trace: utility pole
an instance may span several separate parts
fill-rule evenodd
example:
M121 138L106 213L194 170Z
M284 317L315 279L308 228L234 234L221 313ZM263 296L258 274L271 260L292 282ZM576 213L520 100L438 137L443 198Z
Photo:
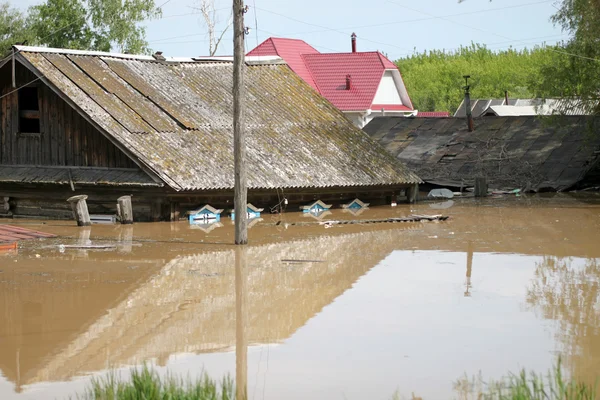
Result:
M470 86L468 83L468 79L471 77L468 75L464 75L463 77L465 80L466 85L464 86L465 94L465 108L466 112L467 120L468 131L471 132L474 130L474 126L471 107L470 98Z
M235 245L244 245L248 243L247 224L247 185L246 162L246 151L244 121L244 66L245 62L244 43L245 28L244 25L244 14L246 11L242 0L233 0L234 55L233 68L233 130L234 152L234 172L235 176L234 185L235 234Z

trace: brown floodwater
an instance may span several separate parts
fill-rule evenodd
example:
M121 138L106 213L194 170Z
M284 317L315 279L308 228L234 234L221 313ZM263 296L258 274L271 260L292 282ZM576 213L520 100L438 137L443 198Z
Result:
M452 218L442 222L323 226L315 218L297 213L264 216L249 229L250 246L236 253L231 219L223 218L220 225L202 229L185 222L77 227L71 222L35 221L4 221L59 235L55 238L21 242L17 252L0 252L0 399L62 399L83 392L91 378L150 362L159 372L194 376L204 370L217 379L226 374L246 380L248 399L389 399L396 392L409 398L413 393L426 399L462 398L454 383L464 375L495 379L523 367L545 373L560 355L566 372L592 383L600 374L600 196L591 194L496 198L371 208L357 216L335 209L323 219L369 219L443 213Z

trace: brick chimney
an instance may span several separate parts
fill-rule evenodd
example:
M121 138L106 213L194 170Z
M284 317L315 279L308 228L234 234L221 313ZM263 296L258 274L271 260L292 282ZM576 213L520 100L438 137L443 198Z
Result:
M352 88L352 78L350 74L349 74L347 75L346 76L346 90L351 90Z
M352 33L351 37L352 49L352 53L356 53L356 39L357 37L355 33Z

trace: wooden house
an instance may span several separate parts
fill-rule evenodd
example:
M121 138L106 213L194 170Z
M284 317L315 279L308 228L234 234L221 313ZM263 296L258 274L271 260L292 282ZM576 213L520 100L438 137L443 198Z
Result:
M229 60L188 58L159 60L152 57L21 46L14 46L14 56L5 58L0 66L0 196L9 200L0 215L59 218L71 218L71 211L65 200L73 195L87 194L89 211L94 214L110 214L116 211L116 198L131 194L135 220L177 220L187 212L207 203L222 208L233 206L232 64ZM246 113L249 201L263 208L279 204L283 196L290 204L299 205L319 198L328 201L344 202L358 197L382 203L419 184L419 178L346 119L342 113L312 89L279 58L248 58L246 68Z

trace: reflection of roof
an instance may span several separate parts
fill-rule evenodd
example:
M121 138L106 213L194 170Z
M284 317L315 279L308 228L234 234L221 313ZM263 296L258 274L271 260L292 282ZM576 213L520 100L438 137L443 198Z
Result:
M474 183L475 176L487 176L488 182L496 188L524 188L529 185L531 189L551 188L557 190L565 190L585 181L598 184L600 173L593 168L600 168L599 157L600 137L587 134L590 122L600 123L600 118L571 116L563 118L552 126L536 117L487 117L476 120L474 132L468 132L464 119L414 119L387 117L376 118L364 128L367 133L385 147L393 155L414 169L426 182L441 181L448 182L457 187Z
M123 151L174 190L231 189L234 185L232 142L232 63L205 61L157 62L151 58L133 56L126 58L113 54L17 46L17 59L84 116L98 125L102 133L122 147ZM364 186L418 182L418 178L371 141L326 100L312 90L284 63L248 64L245 75L246 103L248 184L250 189L302 187Z
M127 292L126 296L87 325L51 357L44 357L28 371L21 370L24 384L42 381L63 380L82 373L104 369L108 365L113 367L136 364L143 360L155 358L163 360L172 354L186 352L212 352L230 348L235 342L235 252L231 250L220 251L178 257L169 262L146 282ZM288 338L324 307L349 288L361 276L387 256L397 245L398 228L357 233L327 236L289 242L247 247L248 283L248 337L250 343L278 343ZM281 263L283 259L323 261L318 263L302 263L290 268ZM369 251L363 251L368 244Z
M322 201L320 200L318 200L310 204L301 206L300 207L301 210L309 210L315 208L321 208L327 210L331 208L333 206L330 204L326 204Z

